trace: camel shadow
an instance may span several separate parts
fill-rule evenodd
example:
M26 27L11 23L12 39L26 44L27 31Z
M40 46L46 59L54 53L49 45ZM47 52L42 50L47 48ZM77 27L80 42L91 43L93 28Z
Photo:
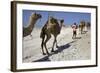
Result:
M68 49L71 45L71 44L75 42L76 41L73 41L68 43L64 45L62 45L57 47L57 51L56 49L53 53L52 51L49 55L44 56L44 57L37 60L31 62L41 62L48 61L52 61L48 58L51 56L55 54L61 53L63 50Z
M68 43L57 47L58 49L53 53L57 53L56 54L61 52L66 49L68 49L71 45L71 44L75 42L76 41L72 41Z
M46 56L40 59L33 61L31 62L41 62L48 61L52 61L49 59L49 55Z

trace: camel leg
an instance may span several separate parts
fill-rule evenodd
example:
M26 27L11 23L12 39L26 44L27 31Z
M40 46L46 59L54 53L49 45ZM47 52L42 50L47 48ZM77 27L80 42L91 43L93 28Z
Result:
M43 47L44 43L44 38L46 37L43 37L42 40L41 46L43 55L47 55L44 53Z
M44 43L44 46L46 50L46 53L49 54L48 50L47 49L46 44L51 37L51 35L49 34L47 34L47 37Z
M54 52L54 46L56 41L54 40L51 52Z
M82 35L82 31L83 31L81 27L81 33Z
M79 34L81 34L81 28L79 28Z
M55 38L56 48L58 48L57 39L57 35Z
M56 40L56 48L58 48L57 39Z
M51 52L54 52L54 46L56 42L56 48L57 46L57 41L55 36L54 39L54 40Z

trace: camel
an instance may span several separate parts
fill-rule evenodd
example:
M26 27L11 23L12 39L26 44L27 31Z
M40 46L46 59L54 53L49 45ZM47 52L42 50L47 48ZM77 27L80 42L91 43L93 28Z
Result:
M46 53L49 55L49 53L47 49L46 43L48 42L51 37L51 33L54 37L54 40L51 52L54 52L54 46L56 42L56 47L58 47L57 42L57 38L58 34L60 34L61 29L63 25L64 20L60 20L60 24L59 25L58 20L52 17L50 17L45 24L42 29L40 34L40 38L42 38L42 41L41 46L43 55L46 55ZM43 47L44 45L46 52L45 54ZM46 40L45 38L46 35Z
M36 22L37 22L38 19L42 17L41 15L36 13L32 13L31 17L30 15L29 26L27 27L23 27L23 37L25 37L29 35L32 36L31 33L34 27Z
M85 21L81 21L79 27L79 31L81 31L81 35L83 33L85 26Z
M86 28L87 26L87 32L89 30L91 26L90 22L87 22Z

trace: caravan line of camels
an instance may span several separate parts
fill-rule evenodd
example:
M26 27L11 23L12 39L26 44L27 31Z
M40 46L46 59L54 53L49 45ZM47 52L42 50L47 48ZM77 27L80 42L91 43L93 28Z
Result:
M46 43L50 40L52 34L54 36L54 40L51 52L54 52L54 48L55 44L57 48L58 47L57 42L57 36L60 34L62 26L63 26L64 20L63 19L59 20L53 17L49 17L45 24L44 25L41 30L40 37L42 40L41 44L42 54L44 55L48 54L47 55L49 54ZM25 37L29 35L32 36L31 33L32 32L37 21L38 20L42 18L42 15L41 14L33 13L32 13L31 17L30 15L29 26L25 28L24 26L23 29L23 37ZM86 26L84 21L81 21L79 26L78 26L81 32L82 33L84 29L85 25ZM88 21L87 25L88 29L90 27L90 23ZM46 54L44 51L45 48Z

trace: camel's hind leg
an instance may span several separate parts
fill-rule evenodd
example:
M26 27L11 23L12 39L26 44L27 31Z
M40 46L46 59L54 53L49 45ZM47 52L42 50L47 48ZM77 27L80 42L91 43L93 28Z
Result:
M44 52L43 48L45 36L43 38L42 36L42 41L41 46L43 55L46 55Z
M47 49L46 44L51 37L51 34L46 34L47 36L46 40L44 42L44 46L46 50L46 53L49 54L48 50Z

